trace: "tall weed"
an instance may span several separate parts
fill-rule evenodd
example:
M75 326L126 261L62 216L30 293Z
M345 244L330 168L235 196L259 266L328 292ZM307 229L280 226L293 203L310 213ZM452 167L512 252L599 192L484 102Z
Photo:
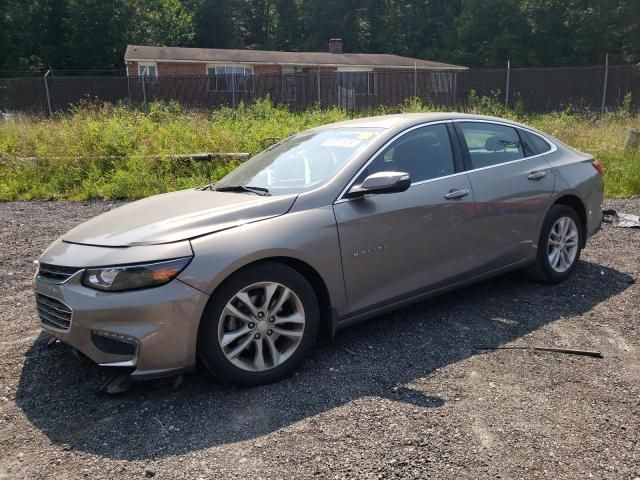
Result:
M298 131L357 116L336 108L330 109L314 108L296 114L274 104L267 98L250 105L240 104L236 110L224 108L210 112L187 110L175 102L150 104L147 113L126 105L81 103L66 114L60 114L51 119L21 117L0 126L0 200L68 198L72 199L111 198L134 199L157 193L202 185L216 180L237 166L237 162L222 161L208 162L169 159L162 155L207 152L247 152L254 155L276 139L285 138ZM577 114L569 110L541 115L526 116L516 100L515 109L507 110L499 99L500 91L484 98L472 92L465 110L475 113L506 117L525 122L558 138L569 145L594 155L605 167L606 193L610 196L640 195L640 152L624 151L623 146L627 128L640 128L640 117L631 112L631 98L626 99L621 110L602 116ZM420 98L409 98L400 106L379 108L369 114L407 113L444 110ZM35 161L17 162L13 157L37 157Z

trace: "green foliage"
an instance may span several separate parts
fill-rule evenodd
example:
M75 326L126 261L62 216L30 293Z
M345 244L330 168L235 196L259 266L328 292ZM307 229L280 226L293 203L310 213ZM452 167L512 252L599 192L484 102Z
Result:
M54 51L57 62L53 63L45 51L42 55L42 60L45 65L55 68L61 63L69 68L80 69L110 68L118 60L122 66L122 54L127 43L126 32L132 12L131 6L128 0L114 0L107 2L100 0L67 0L64 11L66 15L60 19L62 31L60 43L52 46L59 47ZM39 0L30 0L37 4ZM64 50L63 54L57 50Z
M193 40L195 33L192 16L179 0L130 0L133 13L129 22L127 42L133 44L149 44L159 46L166 46L187 45Z
M471 66L504 66L509 57L515 66L568 64L579 65L602 63L605 53L612 54L612 61L640 61L640 1L634 0L379 0L3 0L0 18L0 70L87 69L123 69L123 52L127 44L135 44L221 48L241 48L325 51L330 37L344 38L346 52L383 52L451 62Z
M135 199L158 193L203 185L218 179L237 166L237 162L220 160L211 162L191 160L177 160L162 155L208 152L259 152L274 138L283 139L296 132L328 123L348 119L349 115L341 110L315 108L302 113L292 113L263 99L250 106L241 104L237 110L226 108L207 113L185 110L177 103L151 103L147 114L131 107L83 103L68 114L49 119L23 117L0 125L0 152L7 154L0 164L0 200L19 200L64 198L79 200L96 198ZM608 196L623 196L640 193L640 151L628 152L623 151L624 137L628 128L639 128L640 117L623 111L599 117L577 115L569 111L526 117L505 109L499 98L500 93L496 91L492 97L471 96L468 111L475 113L504 116L525 122L548 133L580 150L593 154L605 167L606 192ZM412 98L395 108L380 108L375 114L433 111L438 109L418 98ZM37 157L37 161L18 162L14 157Z
M482 114L505 117L510 115L511 112L505 107L503 102L500 100L501 92L500 90L493 91L491 96L478 96L475 90L470 90L468 98L468 108L470 113Z
M504 64L509 57L516 62L522 64L526 59L529 48L527 37L530 33L523 9L525 2L510 0L462 0L462 8L461 13L457 20L457 28L459 51L459 55L464 62L472 65L485 64L492 65L498 62Z

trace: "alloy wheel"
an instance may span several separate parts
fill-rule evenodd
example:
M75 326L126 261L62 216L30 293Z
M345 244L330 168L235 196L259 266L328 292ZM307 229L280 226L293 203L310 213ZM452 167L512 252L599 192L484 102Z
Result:
M303 337L305 325L305 314L302 302L293 290L279 283L273 282L259 282L250 285L237 292L227 303L220 316L218 324L218 341L224 355L236 367L249 371L265 371L281 365L296 351Z
M569 217L561 217L554 223L549 235L547 252L550 266L556 273L563 273L570 269L574 263L578 252L579 244L578 246L579 237L578 230L575 221Z

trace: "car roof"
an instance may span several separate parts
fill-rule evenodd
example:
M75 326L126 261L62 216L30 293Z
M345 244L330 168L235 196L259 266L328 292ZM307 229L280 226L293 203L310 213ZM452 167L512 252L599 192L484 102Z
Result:
M509 123L518 126L523 126L516 122L506 119L495 117L455 112L423 112L419 113L409 113L385 115L359 118L325 125L319 128L373 128L392 129L408 127L413 125L427 122L459 119L480 120Z

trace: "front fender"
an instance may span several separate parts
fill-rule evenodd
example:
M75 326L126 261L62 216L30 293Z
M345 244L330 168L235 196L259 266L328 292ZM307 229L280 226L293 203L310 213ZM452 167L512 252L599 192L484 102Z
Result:
M178 278L197 289L211 295L224 280L241 268L257 261L278 257L287 257L306 263L318 273L326 285L332 306L340 313L346 312L346 299L337 230L334 215L331 206L289 213L281 216L223 231L191 240L194 259Z

